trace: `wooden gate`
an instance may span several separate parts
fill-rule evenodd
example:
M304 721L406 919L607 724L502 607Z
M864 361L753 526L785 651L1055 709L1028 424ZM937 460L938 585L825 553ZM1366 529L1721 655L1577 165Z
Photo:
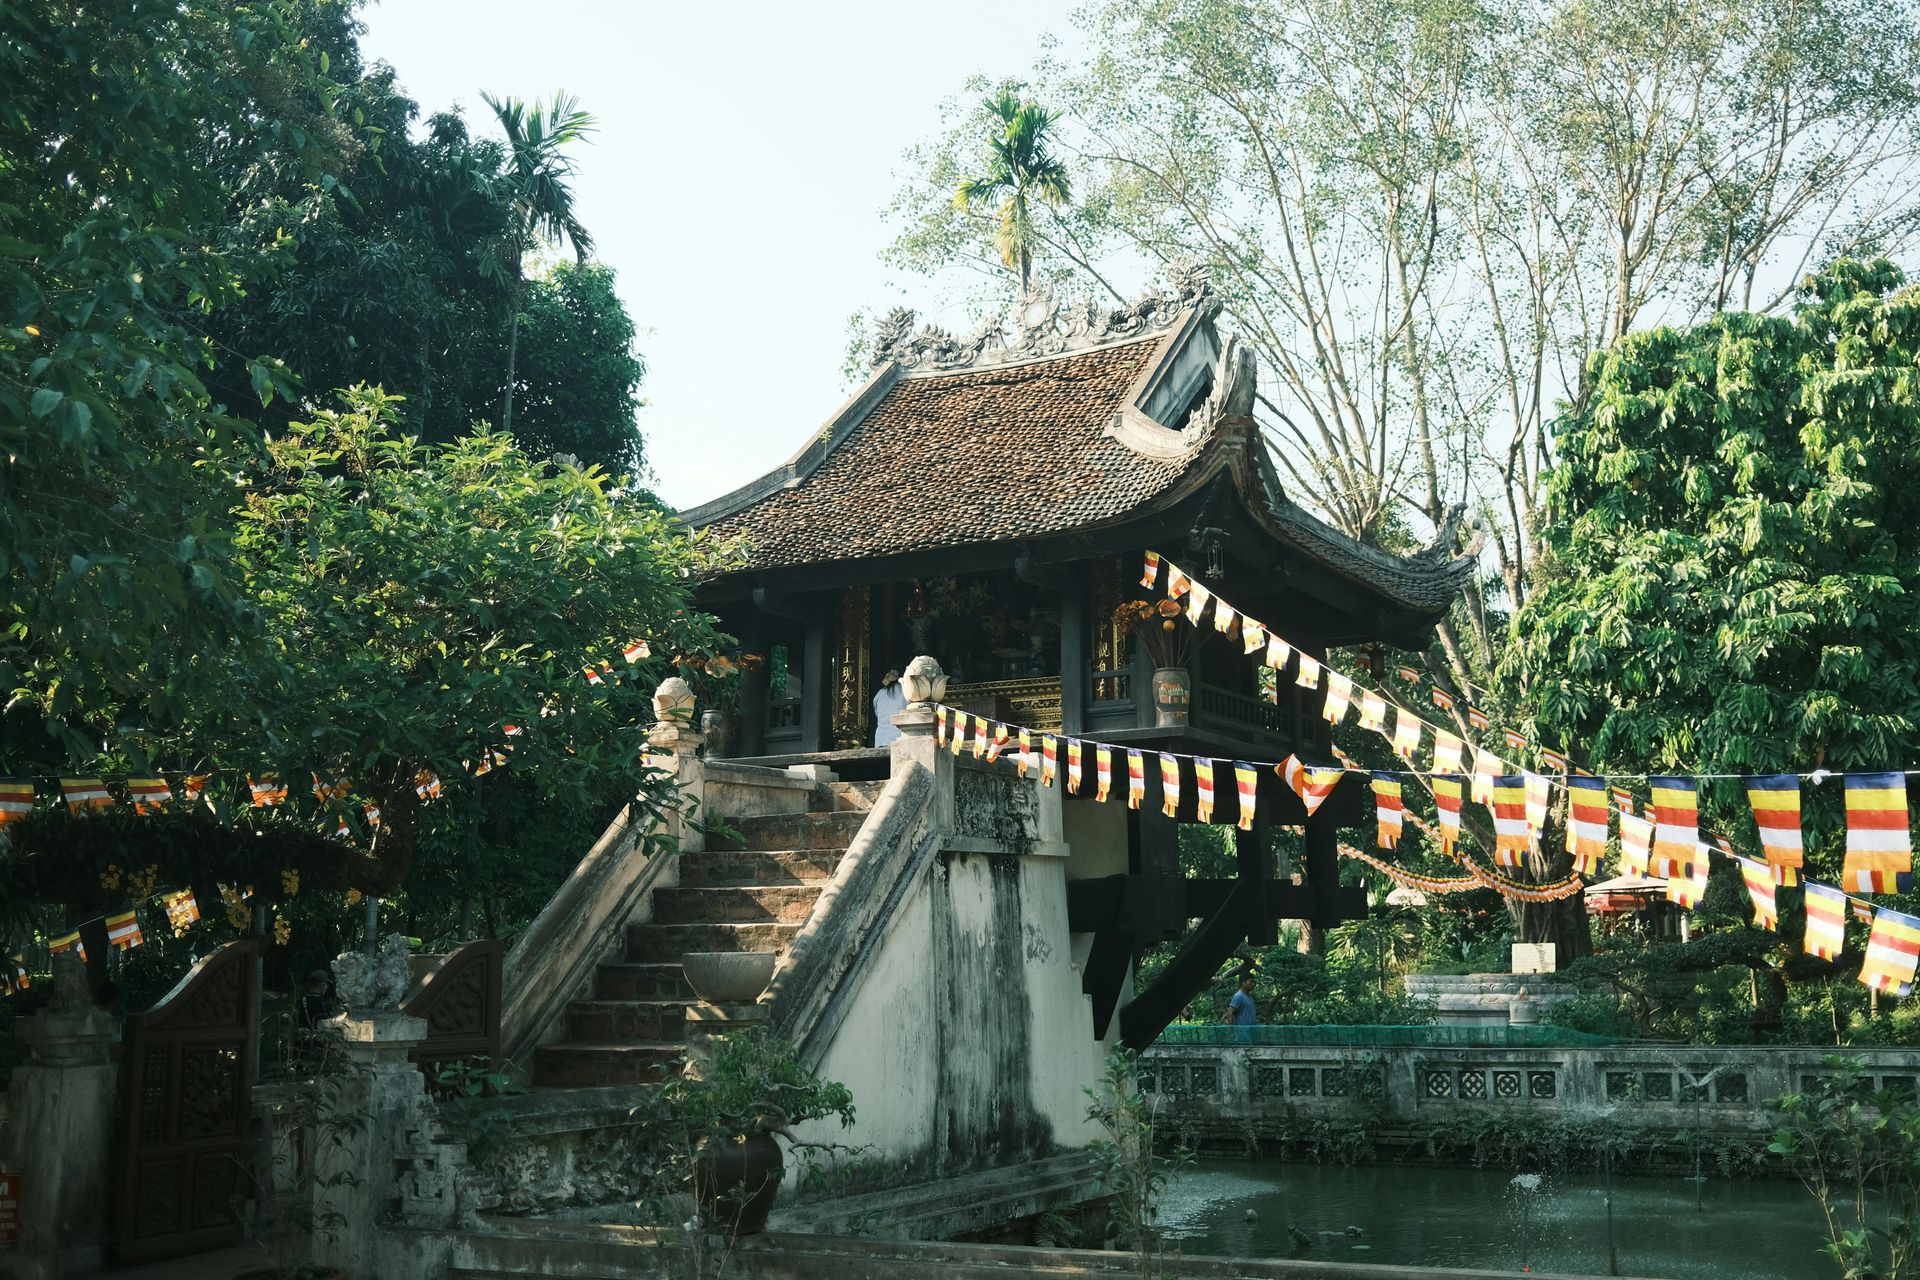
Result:
M422 974L400 1004L401 1012L426 1019L428 1036L409 1056L422 1067L432 1088L441 1063L476 1056L498 1059L500 1051L500 1016L504 944L491 938L465 943Z
M126 1019L122 1066L123 1087L114 1229L117 1259L127 1261L172 1256L229 1243L240 1235L242 1205L252 1193L247 1168L258 971L256 942L237 940L202 958L153 1009Z

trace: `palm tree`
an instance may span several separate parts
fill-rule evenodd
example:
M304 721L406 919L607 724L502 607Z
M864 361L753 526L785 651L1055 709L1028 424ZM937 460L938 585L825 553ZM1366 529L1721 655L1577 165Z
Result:
M501 265L510 273L512 302L502 432L511 432L520 314L524 290L523 259L540 238L569 241L583 265L592 247L592 239L575 216L571 184L575 164L564 148L593 132L597 122L568 95L558 90L548 106L528 105L515 98L482 97L494 113L507 139L506 165L497 182L510 219Z
M986 174L961 180L954 194L955 207L967 209L997 201L993 242L1006 266L1018 271L1023 295L1031 283L1032 251L1037 238L1032 219L1031 201L1037 200L1055 208L1071 198L1066 164L1049 150L1049 132L1059 116L1034 102L1020 100L1009 85L984 101L985 107L998 123L989 140L989 160Z

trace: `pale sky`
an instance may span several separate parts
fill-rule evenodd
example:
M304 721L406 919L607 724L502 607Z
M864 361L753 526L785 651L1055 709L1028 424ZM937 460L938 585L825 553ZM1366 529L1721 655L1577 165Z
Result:
M717 496L780 463L816 432L844 398L840 373L849 314L862 307L914 305L926 319L965 321L941 310L930 281L892 281L876 255L892 237L882 219L906 148L937 129L940 103L977 71L995 78L1026 75L1047 32L1071 47L1070 0L1038 0L992 7L874 2L660 4L652 0L549 0L533 8L500 0L383 0L364 9L366 56L390 62L424 114L459 103L477 133L487 124L481 91L541 99L564 87L599 119L600 131L580 156L579 212L641 333L638 344L648 366L640 424L663 499L682 508Z

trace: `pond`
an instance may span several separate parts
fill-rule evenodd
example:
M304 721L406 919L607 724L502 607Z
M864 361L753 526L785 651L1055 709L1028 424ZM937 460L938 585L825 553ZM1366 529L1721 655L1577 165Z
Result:
M1521 1193L1509 1173L1418 1164L1382 1164L1347 1167L1263 1161L1204 1160L1179 1174L1162 1203L1162 1223L1183 1253L1521 1271ZM1835 1280L1839 1270L1819 1252L1823 1238L1818 1210L1798 1181L1709 1179L1696 1209L1694 1184L1679 1176L1631 1177L1615 1177L1613 1219L1620 1275L1675 1280ZM1604 1180L1595 1174L1545 1177L1531 1202L1530 1261L1533 1271L1609 1275ZM1291 1227L1312 1242L1304 1249Z

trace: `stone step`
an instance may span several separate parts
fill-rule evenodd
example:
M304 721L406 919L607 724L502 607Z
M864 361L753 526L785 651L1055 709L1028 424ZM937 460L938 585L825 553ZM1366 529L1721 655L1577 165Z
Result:
M829 791L833 797L832 810L869 812L887 784L883 781L866 782L836 782L829 785Z
M869 815L858 811L776 814L736 819L732 824L738 835L715 834L709 837L709 846L720 849L747 850L845 850Z
M656 889L652 895L654 924L740 923L770 922L803 924L821 892L821 884L806 885L749 885L730 887L688 887Z
M626 957L630 962L651 963L674 962L687 952L783 951L801 927L798 923L766 923L732 924L701 923L697 924L629 924L626 937Z
M539 1046L534 1063L534 1084L542 1088L645 1084L660 1082L679 1070L685 1051L684 1043L652 1042L611 1043L567 1041Z
M579 1042L673 1042L683 1038L686 1010L691 1000L583 1000L570 1003L567 1012L568 1040Z
M676 961L662 963L602 963L597 970L594 990L596 999L610 1001L643 1000L661 999L691 1001L696 997L685 979L681 965Z
M682 854L680 861L680 883L683 888L746 884L769 885L789 885L807 882L818 884L831 877L844 850L709 851Z

